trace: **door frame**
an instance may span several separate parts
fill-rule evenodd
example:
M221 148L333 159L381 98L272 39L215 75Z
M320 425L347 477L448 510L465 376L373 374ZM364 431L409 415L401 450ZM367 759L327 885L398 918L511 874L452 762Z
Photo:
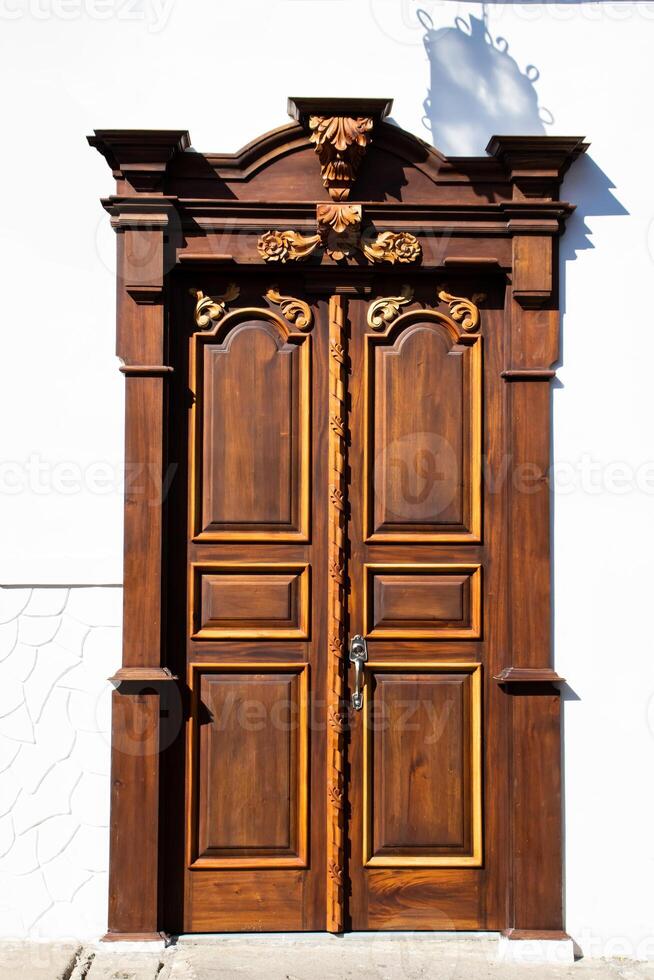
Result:
M307 277L316 261L339 270L349 254L357 253L349 275L355 291L362 263L419 261L434 274L435 285L461 269L500 276L507 283L504 316L505 447L511 474L530 472L528 493L509 478L503 487L507 517L506 592L497 599L510 641L504 667L494 679L510 702L508 866L504 930L510 938L559 938L563 931L560 681L551 663L550 489L546 477L550 469L551 389L559 342L558 240L573 206L558 199L563 175L587 146L580 137L492 137L485 158L449 158L384 120L391 101L364 99L290 99L292 122L261 137L236 154L201 154L190 150L190 135L184 130L97 130L87 141L104 156L116 180L116 194L101 201L117 234L117 350L125 380L125 446L128 480L125 493L123 666L112 676L112 753L108 940L149 940L177 930L176 896L165 872L170 847L163 830L164 794L170 791L166 757L172 752L186 706L185 680L170 669L168 608L175 600L168 581L167 551L172 532L166 492L171 480L169 386L177 366L169 331L172 273L181 266L195 270L200 284L209 269L232 279L239 271L307 260ZM345 152L329 142L329 119L339 119L347 136ZM225 312L225 297L204 297L203 316L220 317ZM410 187L403 202L385 194L399 177ZM454 297L442 291L451 316L465 318ZM296 186L315 188L314 201L298 200ZM343 847L342 825L334 825L334 848ZM338 182L329 175L335 154L341 162ZM324 927L337 932L341 926L335 913ZM152 486L152 474L161 474L161 486Z

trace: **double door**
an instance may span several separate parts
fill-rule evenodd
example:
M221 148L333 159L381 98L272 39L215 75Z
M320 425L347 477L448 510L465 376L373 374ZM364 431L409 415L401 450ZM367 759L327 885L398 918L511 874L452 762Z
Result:
M493 929L503 922L506 887L505 702L492 679L503 653L501 534L503 526L501 349L501 298L490 294L481 317L439 298L432 275L385 275L363 282L347 281L347 271L322 282L297 273L271 282L251 276L227 287L225 279L185 282L176 327L187 358L187 444L185 666L190 702L185 758L184 929L188 932L401 929ZM473 282L456 283L463 300L475 291Z

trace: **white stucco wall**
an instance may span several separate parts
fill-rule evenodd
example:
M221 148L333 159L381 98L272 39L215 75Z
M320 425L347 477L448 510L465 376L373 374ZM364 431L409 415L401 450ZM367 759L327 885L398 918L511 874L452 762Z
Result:
M587 953L654 956L654 699L654 642L647 626L654 576L654 393L650 375L654 348L650 296L653 275L651 53L654 48L654 3L486 4L400 0L241 0L230 4L180 0L0 0L0 34L5 148L0 161L4 190L0 234L2 293L0 516L0 583L28 588L3 593L0 731L3 747L0 891L18 911L0 918L4 932L53 936L102 932L105 914L107 751L102 722L87 718L120 654L114 591L72 587L121 583L121 487L123 384L114 355L113 237L97 199L113 190L108 167L83 139L95 127L188 127L197 149L235 150L254 136L284 121L288 94L393 95L395 121L450 153L481 153L491 133L585 134L592 149L565 181L564 194L579 205L562 246L563 355L554 402L554 454L558 464L554 528L556 668L569 679L565 705L566 871L567 926Z

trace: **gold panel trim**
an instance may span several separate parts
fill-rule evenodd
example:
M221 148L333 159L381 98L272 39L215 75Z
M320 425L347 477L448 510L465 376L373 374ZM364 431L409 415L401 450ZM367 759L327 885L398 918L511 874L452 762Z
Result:
M482 601L482 565L478 563L366 563L364 567L363 611L364 635L370 639L407 639L426 640L479 639L481 635ZM375 627L372 621L373 610L370 594L370 590L377 573L405 575L438 574L470 574L470 626L461 628L442 627L398 628Z
M310 565L306 563L287 562L271 563L206 561L190 563L189 620L191 627L191 640L260 639L274 639L307 640L310 635L310 608L311 604ZM293 572L297 573L299 586L298 605L298 627L202 627L200 622L201 579L203 575L236 573L246 575L252 575L254 587L257 574Z
M248 869L307 868L309 855L309 812L308 803L309 781L309 673L310 667L308 663L290 664L286 662L259 663L245 662L207 662L191 664L188 669L188 682L191 693L191 714L187 738L187 756L190 760L191 775L186 801L186 861L188 869ZM297 855L261 857L221 857L211 858L198 856L199 776L199 741L200 729L199 706L199 676L203 674L225 674L238 673L293 673L298 675L300 684L298 727L299 731L298 746L299 754L297 776L298 784L298 811L297 815L298 845Z
M371 763L372 740L370 734L371 728L369 682L364 686L363 727L363 860L365 867L404 867L408 868L427 867L481 867L483 862L482 737L482 663L432 662L379 662L371 661L366 664L367 681L373 672L415 673L419 672L446 673L469 673L471 678L470 717L470 772L472 843L471 853L467 855L408 855L372 856L372 845L373 791L372 787L373 767Z

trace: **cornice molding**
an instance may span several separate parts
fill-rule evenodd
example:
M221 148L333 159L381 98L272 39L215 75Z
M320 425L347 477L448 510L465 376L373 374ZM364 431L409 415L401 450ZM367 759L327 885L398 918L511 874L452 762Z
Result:
M574 161L588 149L589 144L585 142L583 137L575 136L505 136L497 135L492 137L487 146L486 151L503 165L514 188L514 197L556 199L564 175Z
M87 137L88 143L99 151L105 158L117 180L125 179L137 193L150 193L163 192L167 168L174 156L190 147L190 136L187 130L142 130L120 129L97 129L93 135Z
M305 129L311 116L359 117L370 117L375 122L385 119L390 113L393 103L393 98L376 98L326 97L289 97L287 104L287 110L290 117L298 122Z

